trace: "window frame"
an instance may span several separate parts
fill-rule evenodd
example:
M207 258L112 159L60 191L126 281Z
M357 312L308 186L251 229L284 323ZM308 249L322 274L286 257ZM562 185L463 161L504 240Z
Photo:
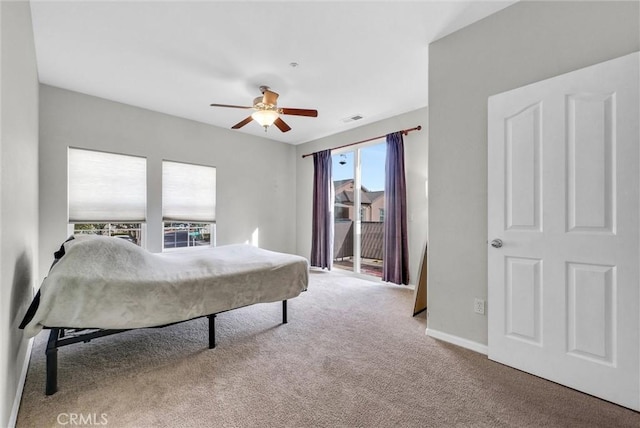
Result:
M182 251L186 250L189 251L199 248L208 248L215 247L217 239L216 219L217 197L217 167L209 165L167 159L163 159L161 165L162 177L163 177L161 189L162 199L161 214L162 252ZM192 166L198 168L209 168L213 169L213 221L204 221L197 219L187 219L165 218L165 199L167 191L165 187L165 163L178 164L185 166ZM188 225L187 228L188 230L192 224L202 225L209 228L210 239L208 245L189 245L189 236L190 232L187 232L187 246L173 247L165 247L165 236L168 229L176 227L167 224L180 224L180 223Z

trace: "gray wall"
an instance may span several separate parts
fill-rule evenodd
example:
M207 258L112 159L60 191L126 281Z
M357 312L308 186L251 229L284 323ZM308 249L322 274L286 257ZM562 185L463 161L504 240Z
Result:
M429 330L445 333L481 344L487 345L487 317L473 313L473 297L487 298L487 98L491 95L640 50L639 17L639 2L520 2L431 44L429 48L429 232L430 242L428 280Z
M0 331L0 426L8 426L11 422L11 411L16 401L22 372L27 358L27 342L18 326L25 311L31 300L37 274L38 218L38 173L37 169L38 147L38 81L29 2L0 2L1 64L0 96L1 100L0 139Z
M210 165L217 167L217 245L251 241L256 229L260 248L293 253L295 249L295 215L291 205L295 194L295 148L290 145L246 135L241 133L41 84L40 95L40 279L46 275L53 253L67 236L67 146L142 156L147 158L148 189L147 198L147 249L154 253L162 250L161 212L161 163L163 159Z
M297 146L296 163L297 184L296 203L297 230L296 235L296 250L299 255L309 258L311 249L311 241L313 158L309 157L302 159L301 155L355 142L396 131L421 125L423 130L410 133L404 137L405 157L405 168L407 187L407 197L410 275L410 284L416 284L419 268L427 237L427 198L425 188L427 176L427 156L428 150L427 129L428 109L423 108L391 118L366 125L347 131Z

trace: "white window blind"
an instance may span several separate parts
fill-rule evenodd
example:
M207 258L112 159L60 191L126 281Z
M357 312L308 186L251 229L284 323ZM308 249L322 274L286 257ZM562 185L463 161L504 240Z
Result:
M211 223L215 222L216 197L216 168L212 167L168 161L163 161L163 184L162 188L163 206L163 221L170 221L207 222Z
M80 149L69 148L68 153L68 206L70 223L83 222L144 222L146 218L146 158Z

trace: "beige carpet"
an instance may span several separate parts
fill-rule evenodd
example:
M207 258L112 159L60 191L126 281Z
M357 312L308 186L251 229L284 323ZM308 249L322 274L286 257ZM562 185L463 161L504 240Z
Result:
M411 317L413 290L374 283L340 273L312 272L309 291L289 302L289 325L280 325L281 304L261 304L217 316L217 349L208 350L206 320L198 320L158 330L139 330L63 348L59 351L59 392L52 396L44 396L44 333L35 342L17 425L23 427L71 426L69 416L91 418L92 426L125 427L443 427L462 426L487 427L611 427L640 427L640 414L487 360L486 356L425 337L426 319Z

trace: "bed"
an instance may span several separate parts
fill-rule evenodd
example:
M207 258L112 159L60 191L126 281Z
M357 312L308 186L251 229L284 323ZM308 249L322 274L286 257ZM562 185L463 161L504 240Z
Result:
M57 348L137 328L157 328L206 316L209 320L209 348L215 348L215 316L222 312L258 303L282 302L283 323L287 323L287 300L298 296L308 286L308 261L303 257L270 251L247 245L230 245L217 247L195 248L158 254L151 253L126 240L92 235L77 235L64 243L56 255L53 265L32 302L20 326L30 338L44 329L51 329L46 351L47 363L46 395L51 395L57 391Z

